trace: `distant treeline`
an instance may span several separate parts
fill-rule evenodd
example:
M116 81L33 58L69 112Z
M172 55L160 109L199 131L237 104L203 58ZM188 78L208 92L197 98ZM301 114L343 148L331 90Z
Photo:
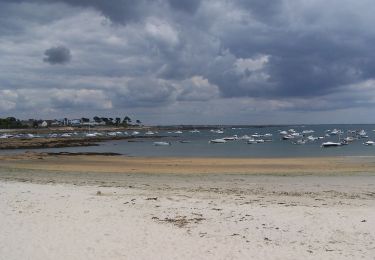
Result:
M6 129L15 128L21 128L25 127L21 122L20 120L15 118L16 117L9 117L5 118L0 118L0 128L8 128Z

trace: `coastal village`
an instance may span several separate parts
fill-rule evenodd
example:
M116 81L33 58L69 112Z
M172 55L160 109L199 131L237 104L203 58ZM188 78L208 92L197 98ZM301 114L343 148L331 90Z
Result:
M92 118L87 118L85 117L68 119L70 118L56 119L51 120L47 119L31 119L23 120L12 117L0 118L0 129L38 128L57 127L69 127L106 126L120 126L124 127L131 126L142 126L142 122L139 119L133 120L128 116L123 117L125 118L115 117L103 117L95 116Z

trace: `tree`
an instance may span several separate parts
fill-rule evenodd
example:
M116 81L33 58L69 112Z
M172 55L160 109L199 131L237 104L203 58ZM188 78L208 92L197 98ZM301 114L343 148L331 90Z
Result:
M110 124L109 123L109 119L105 117L103 117L100 119L104 122L105 122L106 125Z
M126 116L125 117L122 123L126 126L130 124L132 120L131 119L130 117Z
M141 125L143 123L141 121L137 119L136 122L137 125Z
M96 116L94 118L93 116L93 120L97 123L100 123L102 121L100 117Z
M116 116L115 122L118 127L121 122L121 118L117 117Z

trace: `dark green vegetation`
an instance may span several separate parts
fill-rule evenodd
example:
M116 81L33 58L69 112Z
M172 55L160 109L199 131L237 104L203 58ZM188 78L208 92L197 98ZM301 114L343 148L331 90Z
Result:
M9 117L5 118L0 118L0 128L10 129L13 128L22 128L24 127L21 122L21 121L13 117Z

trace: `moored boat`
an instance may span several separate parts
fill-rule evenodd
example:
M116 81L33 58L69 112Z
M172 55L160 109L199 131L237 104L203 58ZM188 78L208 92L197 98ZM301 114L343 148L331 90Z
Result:
M153 145L156 146L169 146L172 144L169 142L159 141L157 142L153 142Z
M214 139L209 141L209 143L219 144L224 143L228 142L227 141L223 139L219 138L221 139Z

